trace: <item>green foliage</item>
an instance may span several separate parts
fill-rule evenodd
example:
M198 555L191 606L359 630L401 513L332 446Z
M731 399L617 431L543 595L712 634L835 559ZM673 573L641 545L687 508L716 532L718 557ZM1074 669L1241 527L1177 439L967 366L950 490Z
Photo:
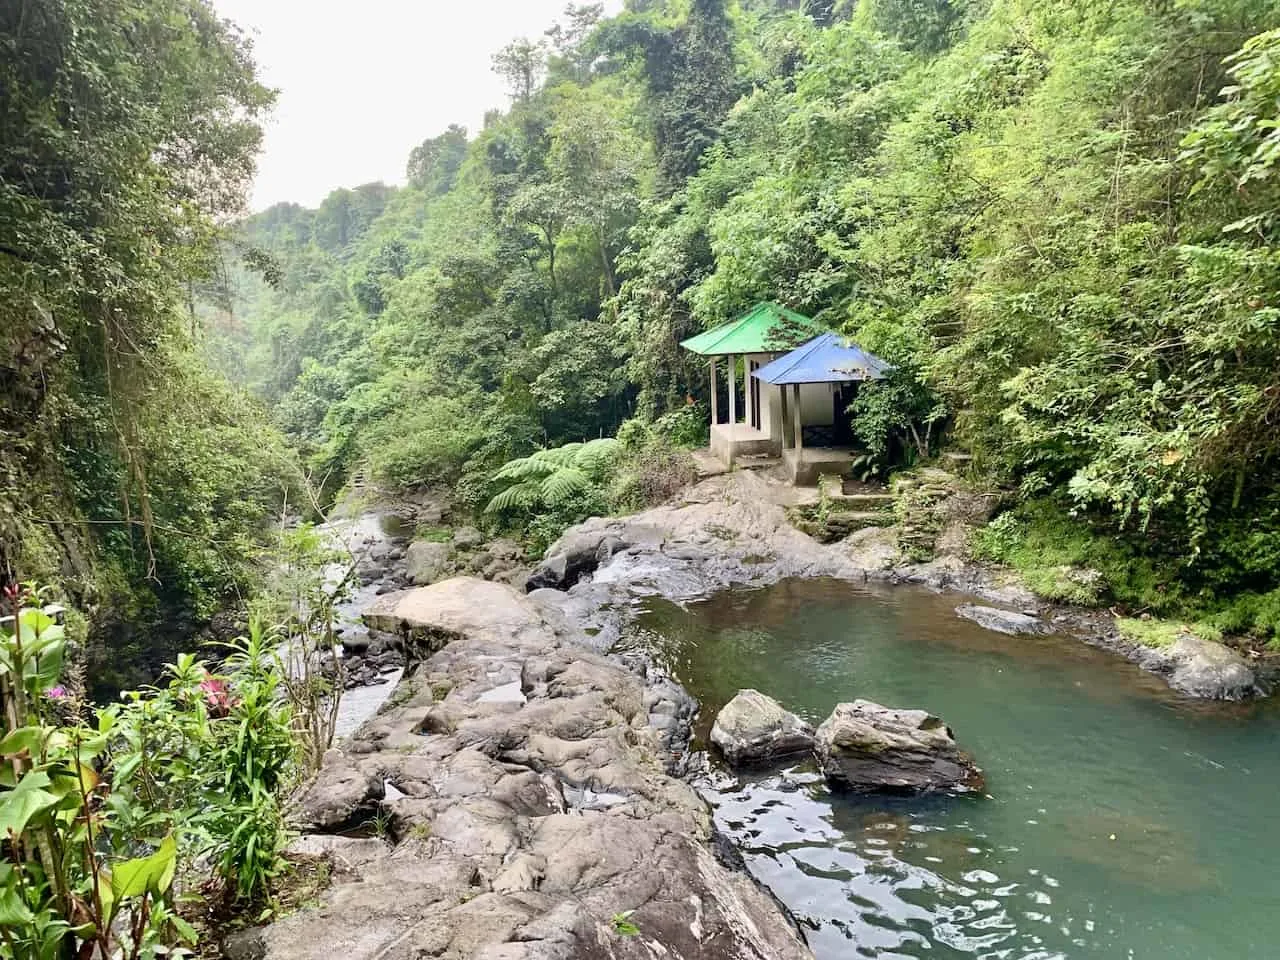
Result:
M1209 624L1188 624L1172 621L1148 618L1144 619L1124 618L1117 618L1116 625L1122 637L1130 641L1157 648L1171 647L1183 634L1190 634L1206 640L1221 642L1221 633Z
M57 683L65 654L66 634L54 618L55 608L40 606L36 594L12 587L2 598L7 612L0 622L0 698L5 710L0 729L0 833L6 837L6 858L0 862L0 957L16 960L59 960L72 955L90 960L151 957L182 940L194 942L192 929L173 914L172 888L177 862L176 823L167 823L148 854L135 855L146 838L130 835L117 811L129 802L106 790L100 767L112 764L105 756L117 730L117 714L101 710L90 724L60 717L71 694Z
M639 927L629 919L635 912L630 910L617 913L611 918L611 924L615 932L621 936L627 937L639 935L641 931Z
M663 503L674 497L697 480L697 467L684 445L676 443L664 436L655 424L653 430L641 444L627 450L620 460L608 494L610 505L615 510L628 511L637 510Z
M1268 631L1280 557L1277 324L1280 268L1275 246L1278 10L1269 0L1085 3L1068 0L874 0L796 5L692 0L633 4L616 18L575 7L544 41L517 41L497 61L514 101L470 141L455 128L414 150L408 187L341 191L314 212L283 205L243 222L237 241L279 263L275 288L233 264L228 271L239 328L206 309L211 351L273 404L278 421L322 476L369 470L389 483L454 485L459 500L480 512L496 496L504 517L542 541L584 511L636 505L673 492L655 481L672 447L703 442L706 366L679 349L679 341L764 299L787 304L846 332L894 365L889 380L864 386L853 406L854 428L875 470L934 454L945 439L972 453L975 470L1013 490L1026 505L977 547L1017 567L1046 596L1172 611L1186 604ZM613 478L597 482L533 459L534 451L617 432L624 451ZM488 481L511 460L516 470L495 494ZM931 530L910 546L927 555Z
M181 831L182 847L192 856L208 856L214 862L228 901L251 903L265 898L282 866L282 851L288 837L279 800L294 782L296 749L291 706L283 696L284 675L274 650L282 638L254 623L249 636L230 646L222 670L216 674L195 657L185 654L169 667L165 686L130 694L116 709L118 739L115 743L113 792L126 799L123 826L143 837L158 823L170 823Z
M522 513L529 515L598 503L600 489L612 470L620 448L618 441L612 438L604 438L584 443L571 443L558 448L538 451L526 457L510 461L493 475L492 482L502 488L489 502L485 512L508 515Z
M1094 605L1111 598L1131 610L1163 612L1178 610L1186 596L1178 581L1176 557L1166 556L1158 558L1131 540L1103 529L1096 529L1084 518L1074 517L1050 500L1031 501L1001 515L974 535L972 549L978 558L1012 567L1020 573L1030 588L1048 600Z
M689 449L707 446L709 439L710 412L700 405L689 404L673 410L655 419L652 425L652 431L654 435L672 446Z
M240 213L260 138L258 121L275 96L257 81L247 38L201 0L53 0L5 3L0 12L0 263L0 571L9 576L55 578L90 614L91 678L102 688L151 677L176 640L190 636L252 586L267 523L296 474L289 451L253 401L209 373L197 351L197 325L189 309L191 289L218 268L220 224Z

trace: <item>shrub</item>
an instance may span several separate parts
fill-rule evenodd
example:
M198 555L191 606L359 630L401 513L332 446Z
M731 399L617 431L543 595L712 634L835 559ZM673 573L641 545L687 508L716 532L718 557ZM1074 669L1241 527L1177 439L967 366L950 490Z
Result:
M1047 599L1088 605L1102 602L1107 595L1134 609L1170 612L1179 609L1184 599L1174 570L1167 568L1136 544L1120 536L1095 530L1087 520L1072 516L1049 499L1030 501L996 518L972 537L972 551L977 558L1005 565L1017 570L1031 589Z
M167 668L167 685L126 695L125 704L112 709L117 722L113 753L113 793L127 801L128 816L121 819L130 834L145 840L154 823L170 823L178 834L184 856L209 856L222 882L225 902L264 900L282 865L281 854L287 835L278 797L291 786L296 770L292 712L283 696L283 678L274 650L282 638L253 624L250 635L233 644L222 670L217 673L188 653Z
M621 447L617 439L604 438L584 443L570 443L558 448L538 451L530 456L507 462L490 480L502 488L489 502L485 512L497 514L518 514L522 512L530 516L549 511L560 511L590 500L611 474Z
M696 404L689 404L663 415L654 421L651 428L653 435L660 440L674 447L695 448L706 446L709 441L709 411L703 406Z
M1158 619L1118 618L1116 624L1121 636L1130 641L1157 648L1164 648L1170 646L1183 634L1190 634L1205 640L1220 642L1223 634L1213 626L1205 623L1188 624L1174 621Z
M51 607L40 606L37 593L7 587L4 599L9 615L0 622L0 699L4 705L0 759L0 835L5 836L5 859L0 862L0 922L3 926L2 957L56 960L73 955L84 960L149 956L182 939L194 942L194 931L172 911L172 887L177 863L177 823L167 818L139 818L129 795L105 786L115 761L107 749L116 735L117 714L110 710L98 711L92 724L83 722L67 690L58 683L65 654L65 634ZM120 828L139 820L150 828L144 837Z
M655 439L641 448L626 455L621 462L611 488L610 499L615 508L623 511L636 510L668 501L697 480L697 467L689 453L664 441Z

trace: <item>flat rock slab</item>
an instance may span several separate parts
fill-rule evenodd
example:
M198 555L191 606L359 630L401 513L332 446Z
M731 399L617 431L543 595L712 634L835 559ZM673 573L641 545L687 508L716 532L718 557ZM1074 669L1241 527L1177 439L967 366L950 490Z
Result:
M812 726L784 708L778 701L753 689L743 689L717 713L711 733L711 740L731 765L763 764L813 752L814 732Z
M922 710L893 709L864 699L840 704L816 731L816 752L822 771L833 785L859 792L881 792L917 794L939 791L966 792L983 788L984 781L981 770L957 745L950 729L939 719Z
M983 605L966 604L956 607L955 613L962 618L970 620L989 630L1012 635L1036 635L1050 633L1050 627L1037 617L1026 614Z
M501 584L460 578L380 600L367 618L401 637L434 637L442 644L410 646L405 676L386 708L327 758L324 770L302 796L314 798L311 819L335 822L385 784L380 805L389 825L391 845L304 836L299 851L335 858L334 882L315 905L233 938L236 960L410 960L437 956L454 960L655 960L813 960L777 903L746 874L727 868L712 854L709 810L689 785L664 773L661 726L692 711L674 692L647 684L639 674L578 644L556 610ZM614 918L627 912L638 933L620 933Z

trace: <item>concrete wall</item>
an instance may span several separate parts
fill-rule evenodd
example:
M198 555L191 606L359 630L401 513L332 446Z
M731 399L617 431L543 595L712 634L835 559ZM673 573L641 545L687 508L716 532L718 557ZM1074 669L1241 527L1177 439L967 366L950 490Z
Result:
M769 384L760 382L760 420L759 429L775 442L781 437L780 428L780 413L776 408L778 404L777 388ZM749 370L751 361L755 361L760 368L770 362L776 354L755 354L744 357L744 369ZM743 390L744 404L742 414L742 422L749 422L749 401L750 393L748 388ZM755 380L747 373L748 385Z
M807 426L830 425L834 424L834 384L802 384L800 390L802 423Z

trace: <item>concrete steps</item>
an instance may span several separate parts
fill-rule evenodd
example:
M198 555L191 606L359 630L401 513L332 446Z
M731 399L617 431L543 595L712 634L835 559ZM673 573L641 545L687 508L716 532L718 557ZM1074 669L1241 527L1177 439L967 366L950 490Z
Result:
M888 493L861 493L857 494L839 494L831 497L834 502L857 509L886 509L891 506L895 499L895 495Z

